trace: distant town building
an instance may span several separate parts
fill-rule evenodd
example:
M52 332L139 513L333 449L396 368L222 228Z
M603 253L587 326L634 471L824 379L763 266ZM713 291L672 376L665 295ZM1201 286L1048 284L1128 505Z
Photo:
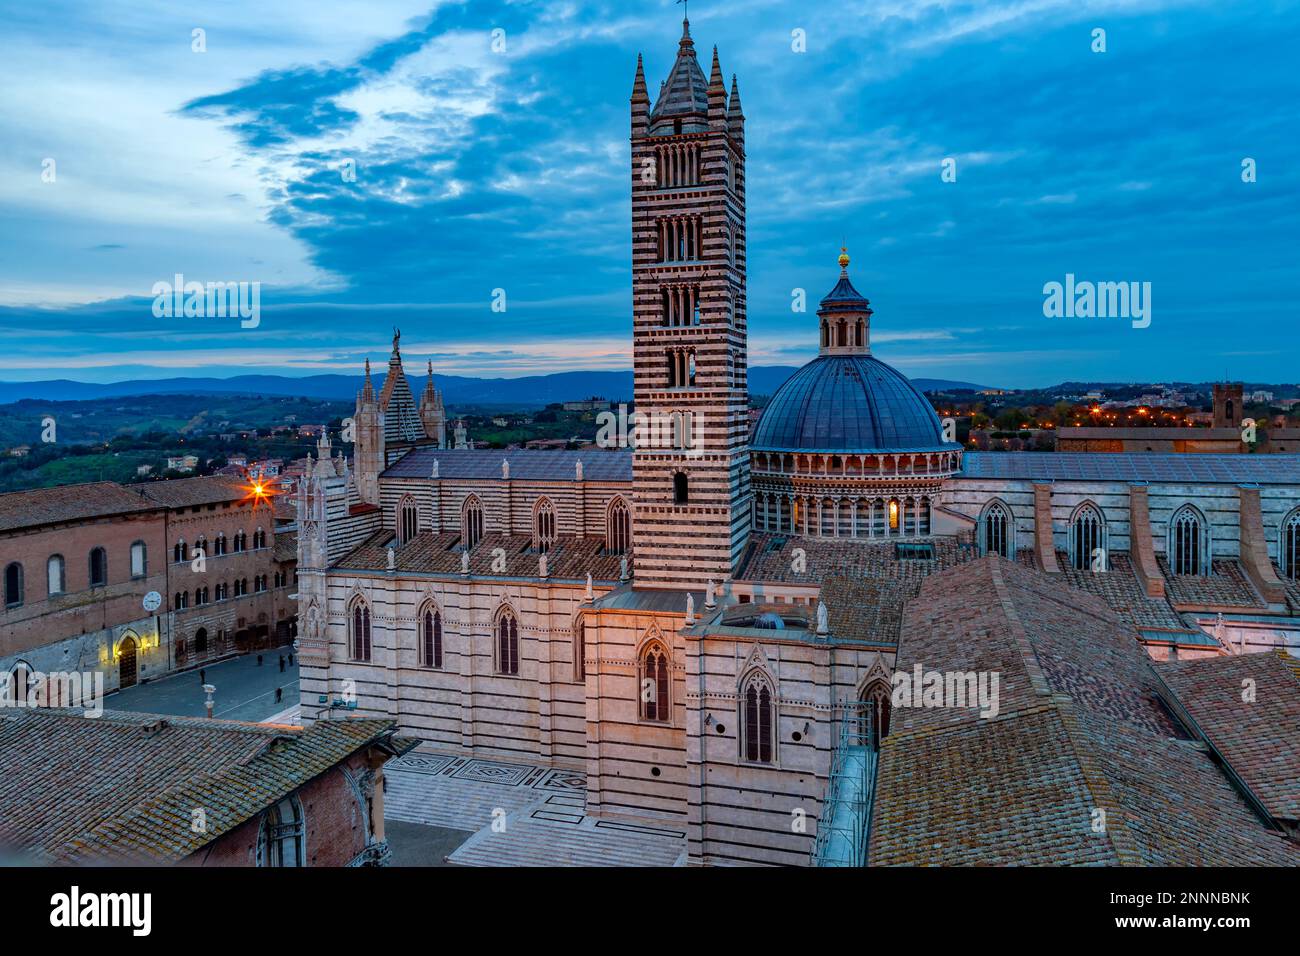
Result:
M565 411L570 411L583 412L607 410L611 404L609 400L601 397L593 397L588 399L575 401L570 401L564 402L562 406Z
M9 457L13 457L17 458L26 457L30 454L31 447L25 444L8 448L6 453Z
M194 455L187 454L180 456L169 456L166 460L166 466L168 470L172 470L180 472L191 472L198 466L198 458Z

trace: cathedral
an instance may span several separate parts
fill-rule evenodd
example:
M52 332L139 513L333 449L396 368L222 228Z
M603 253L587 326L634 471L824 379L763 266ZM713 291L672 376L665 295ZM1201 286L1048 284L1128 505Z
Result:
M1282 690L1283 728L1294 724L1300 677L1283 650L1300 648L1300 456L966 452L908 378L872 353L870 308L843 250L807 334L819 353L779 389L752 430L748 419L745 121L737 79L725 82L716 48L706 77L686 23L673 61L653 101L638 57L630 102L634 396L638 414L673 426L631 448L548 451L449 448L443 404L430 372L419 404L405 378L396 334L383 390L377 397L368 372L355 409L355 457L348 463L324 437L298 498L301 697L304 722L346 714L390 718L429 750L512 759L585 773L588 815L683 828L691 864L841 864L929 862L1294 862L1300 787L1276 779L1297 772L1294 740L1240 740L1201 704L1218 678L1240 685L1241 671ZM896 675L917 668L1001 674L997 716L899 706ZM1214 819L1178 826L1178 808L1133 781L1144 774L1176 778L1217 809ZM1155 835L1121 822L1096 837L1095 807L1114 806L1114 821L1157 820ZM1271 771L1235 757L1263 745L1285 748ZM1226 775L1187 739L1200 739L1236 771ZM967 820L980 799L997 820ZM1063 828L1061 840L1044 837L1044 818ZM1125 760L1136 754L1158 754L1136 771ZM979 843L1005 823L1008 835L995 845ZM988 765L988 753L1016 754L1008 765ZM1053 794L1034 774L1051 765Z

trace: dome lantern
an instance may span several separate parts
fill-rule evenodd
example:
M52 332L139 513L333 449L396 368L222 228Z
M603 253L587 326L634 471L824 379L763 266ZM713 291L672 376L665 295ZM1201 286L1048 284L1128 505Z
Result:
M838 260L841 270L838 283L821 301L817 314L819 318L819 355L870 355L869 337L871 309L867 298L854 288L848 276L849 255L843 245Z

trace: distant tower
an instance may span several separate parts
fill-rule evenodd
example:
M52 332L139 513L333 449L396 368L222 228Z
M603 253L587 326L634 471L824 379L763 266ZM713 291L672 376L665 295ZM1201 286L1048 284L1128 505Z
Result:
M354 450L356 487L359 498L365 503L379 504L379 488L378 477L385 467L385 437L384 416L375 393L371 379L369 359L366 359L364 386L358 396L354 418L355 445Z
M442 398L434 383L431 362L429 362L427 382L421 398L419 412L425 435L436 442L438 447L446 447L446 421L445 410Z
M633 461L635 579L640 587L701 586L708 579L727 579L732 575L748 537L750 493L746 446L748 430L744 117L734 76L729 100L715 48L708 82L698 63L686 20L675 61L652 109L639 56L631 99L632 209L635 402L637 411L651 420L655 441L640 433Z
M1213 387L1214 408L1213 413L1213 426L1217 428L1228 428L1239 429L1243 419L1243 400L1244 386L1240 383L1215 383Z

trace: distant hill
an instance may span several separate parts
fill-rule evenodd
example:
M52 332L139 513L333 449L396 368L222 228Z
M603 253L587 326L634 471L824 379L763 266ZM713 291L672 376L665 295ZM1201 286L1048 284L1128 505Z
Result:
M0 382L0 404L29 399L49 401L78 401L131 396L169 394L188 395L219 394L288 396L332 400L353 400L363 384L361 375L328 374L300 377L273 375L241 375L228 378L182 377L102 383L87 383L64 379L27 382ZM449 405L506 405L514 407L538 407L551 403L598 396L621 402L631 399L633 384L631 371L577 371L507 379L492 379L436 374L435 379ZM793 366L750 367L749 388L756 395L771 395L797 368ZM966 388L978 389L984 386L934 379L913 379L914 384L923 391ZM423 387L423 376L407 373L417 397ZM383 375L374 375L375 389L382 388Z

